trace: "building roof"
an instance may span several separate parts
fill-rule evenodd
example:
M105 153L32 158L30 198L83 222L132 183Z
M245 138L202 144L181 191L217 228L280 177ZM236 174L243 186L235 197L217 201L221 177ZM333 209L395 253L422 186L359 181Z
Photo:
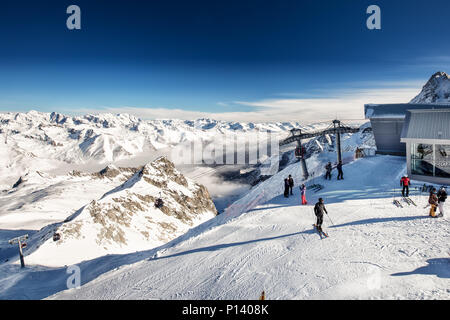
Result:
M450 107L445 109L416 109L407 111L403 128L401 135L401 140L407 139L418 140L432 140L439 141L445 140L450 141Z
M372 119L376 118L381 119L385 118L390 119L395 118L404 119L406 114L408 110L422 109L450 109L450 104L414 104L405 103L401 104L365 104L364 108L365 114L365 119Z

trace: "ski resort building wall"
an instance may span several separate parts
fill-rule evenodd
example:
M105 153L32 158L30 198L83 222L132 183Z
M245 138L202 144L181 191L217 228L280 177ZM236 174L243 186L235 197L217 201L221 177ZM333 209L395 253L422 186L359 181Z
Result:
M366 104L364 109L365 113L365 118L370 120L377 148L377 154L384 154L402 156L407 156L407 148L405 142L401 141L401 136L405 120L406 113L410 110L450 109L450 105L428 104L409 104Z
M401 141L406 144L406 156L408 173L413 179L446 185L450 185L450 107L443 109L416 109L407 111L401 136Z

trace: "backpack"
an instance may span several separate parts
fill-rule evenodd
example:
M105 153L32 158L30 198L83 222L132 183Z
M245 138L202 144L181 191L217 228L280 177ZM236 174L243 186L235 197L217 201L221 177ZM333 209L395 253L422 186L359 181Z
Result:
M437 196L434 194L430 194L428 202L431 205L435 205L437 201L436 202Z

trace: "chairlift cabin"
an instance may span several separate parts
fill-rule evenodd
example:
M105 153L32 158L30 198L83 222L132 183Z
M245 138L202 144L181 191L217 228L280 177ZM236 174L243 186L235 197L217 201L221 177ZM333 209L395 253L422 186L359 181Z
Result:
M302 146L297 146L295 150L295 157L298 158L303 158L305 151L304 147Z
M60 240L61 237L59 233L54 233L53 236L53 241L57 241Z
M163 200L161 198L157 198L159 199L156 199L155 203L155 207L157 208L161 208L164 204Z

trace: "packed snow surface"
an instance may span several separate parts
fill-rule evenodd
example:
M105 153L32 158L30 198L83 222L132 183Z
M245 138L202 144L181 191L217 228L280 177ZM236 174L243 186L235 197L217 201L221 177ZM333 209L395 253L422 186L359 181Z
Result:
M426 195L414 190L411 197L417 203L417 207L404 204L404 208L398 208L392 204L393 197L399 193L398 182L406 167L402 157L378 156L354 161L344 166L344 181L316 179L326 187L319 192L307 191L308 206L300 205L299 189L295 187L294 195L287 199L280 195L282 187L278 182L268 180L263 182L275 197L245 212L226 212L191 230L186 234L156 249L123 255L111 255L80 263L82 288L66 290L67 269L31 266L21 271L16 264L2 265L0 271L9 275L0 280L0 298L100 299L256 299L264 289L268 299L450 299L449 218L434 219L427 216ZM312 227L314 222L313 205L319 197L324 197L329 216L325 217L324 228L331 237L322 239ZM292 174L297 182L301 173L298 163L288 167L274 177L280 178Z

